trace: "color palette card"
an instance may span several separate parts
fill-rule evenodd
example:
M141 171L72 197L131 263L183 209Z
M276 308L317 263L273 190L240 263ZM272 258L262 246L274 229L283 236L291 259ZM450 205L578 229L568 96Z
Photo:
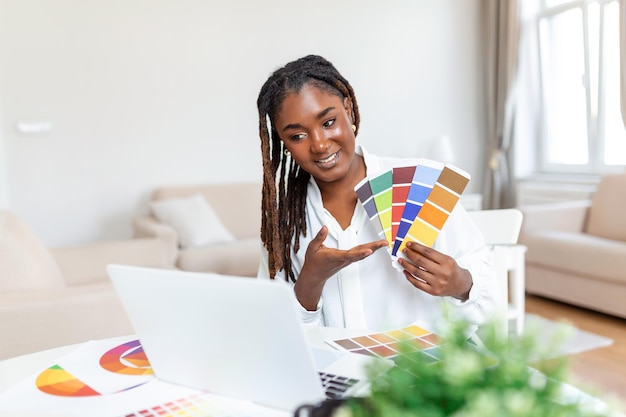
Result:
M391 237L391 220L392 198L392 188L393 182L392 171L388 171L371 177L367 177L355 186L355 191L360 202L363 205L370 220L374 226L379 237L390 241Z
M368 355L383 358L393 359L399 355L415 352L419 352L425 355L433 361L438 360L438 348L440 344L440 338L434 333L416 324L402 328L389 330L350 338L326 341L327 344L339 350Z
M397 167L392 169L392 211L391 232L391 236L397 236L399 225L401 224L402 216L406 206L415 172L417 166L407 166L405 167Z
M407 241L415 241L431 247L470 180L469 174L455 166L421 158L417 165L399 167L364 178L355 188L359 200L365 210L379 237L387 240L391 256L395 266L401 269L395 261L405 247Z
M402 240L395 254L397 256L404 248L408 240L416 241L431 248L453 209L458 202L470 179L470 175L464 171L447 163L441 171L436 181L427 196L421 207Z
M444 167L444 164L434 161L421 159L415 168L414 172L400 218L394 240L391 254L393 257L397 256L397 252L422 207L432 190Z

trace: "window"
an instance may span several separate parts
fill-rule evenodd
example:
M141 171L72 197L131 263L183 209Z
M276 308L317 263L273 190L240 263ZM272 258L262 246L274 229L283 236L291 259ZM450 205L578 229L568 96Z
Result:
M541 104L541 130L539 148L539 167L541 171L552 172L603 173L626 164L626 132L620 111L620 101L619 8L618 0L543 0L538 10L536 26L537 30Z

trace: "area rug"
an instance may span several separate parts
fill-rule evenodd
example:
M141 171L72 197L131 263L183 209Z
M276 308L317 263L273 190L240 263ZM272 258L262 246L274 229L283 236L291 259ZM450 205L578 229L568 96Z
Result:
M566 322L557 322L532 314L526 313L524 327L526 333L530 333L543 345L545 357L549 358L575 354L611 345L614 341L609 338L579 329Z

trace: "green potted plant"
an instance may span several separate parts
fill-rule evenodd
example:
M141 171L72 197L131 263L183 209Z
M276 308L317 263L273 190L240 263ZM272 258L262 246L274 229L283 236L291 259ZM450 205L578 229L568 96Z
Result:
M537 357L547 357L559 341L558 335L549 343L536 341L531 332L520 337L512 336L502 338L495 323L485 326L481 333L482 347L466 338L470 326L464 322L451 323L441 336L437 362L406 345L403 353L395 358L396 365L389 371L381 374L378 369L370 369L371 393L368 397L329 401L313 406L305 406L296 412L296 416L331 417L448 417L587 417L606 416L607 410L598 411L579 403L564 400L561 389L568 365L565 357L538 362Z

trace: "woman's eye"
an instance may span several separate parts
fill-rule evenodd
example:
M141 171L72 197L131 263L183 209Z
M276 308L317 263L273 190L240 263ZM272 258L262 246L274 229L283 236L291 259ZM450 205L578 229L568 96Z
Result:
M306 135L304 134L295 134L297 135L292 135L291 138L292 141L299 141L305 138Z
M327 128L328 127L333 126L335 122L337 120L333 118L328 120L323 123L323 127Z

